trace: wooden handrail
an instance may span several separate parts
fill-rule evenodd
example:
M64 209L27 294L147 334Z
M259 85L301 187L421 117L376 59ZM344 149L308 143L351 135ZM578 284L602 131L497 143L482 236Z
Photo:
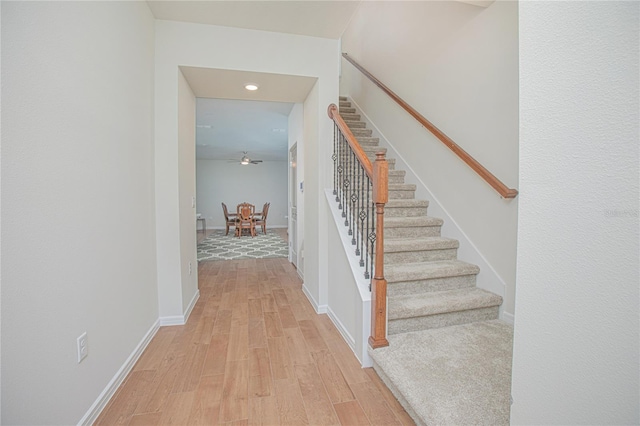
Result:
M389 345L386 335L387 323L387 282L384 276L384 207L388 200L388 164L383 151L376 152L376 160L373 165L353 134L339 113L338 108L335 104L330 104L327 110L328 114L344 137L372 183L372 200L376 207L375 249L374 272L371 278L371 334L368 340L369 344L373 349Z
M411 115L422 125L434 135L477 173L492 187L503 197L508 199L515 198L518 194L517 189L509 188L489 171L445 134L381 82L346 53L342 53L343 57L353 65Z

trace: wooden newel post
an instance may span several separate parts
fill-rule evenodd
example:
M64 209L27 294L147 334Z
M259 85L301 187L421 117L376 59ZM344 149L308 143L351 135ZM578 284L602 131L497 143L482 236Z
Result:
M376 206L376 229L375 252L375 269L371 284L371 335L369 338L369 344L373 349L389 345L386 336L387 298L387 282L384 276L384 206L388 201L388 165L383 152L378 152L373 167L373 200Z

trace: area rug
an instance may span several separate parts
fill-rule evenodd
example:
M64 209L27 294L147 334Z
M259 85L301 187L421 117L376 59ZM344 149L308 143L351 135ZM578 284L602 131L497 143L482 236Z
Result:
M224 260L262 258L269 258L288 257L288 245L280 236L273 232L265 234L259 233L254 237L249 236L235 237L232 230L226 237L224 230L216 230L197 246L197 261Z

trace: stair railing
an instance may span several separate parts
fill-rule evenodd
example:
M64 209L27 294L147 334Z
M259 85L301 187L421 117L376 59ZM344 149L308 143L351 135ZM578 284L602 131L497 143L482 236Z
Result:
M369 344L373 349L389 345L386 336L387 282L384 276L384 236L384 207L388 200L388 165L384 152L376 152L376 160L372 163L339 113L337 105L331 104L328 108L328 114L334 123L334 138L333 143L334 183L333 194L344 219L344 224L352 238L351 242L355 249L355 254L360 257L359 263L366 279L370 279L371 303L371 334L369 338Z
M508 199L515 198L518 194L517 189L509 188L495 176L445 134L396 94L347 54L343 52L342 56L389 96L443 143L478 174L504 198Z

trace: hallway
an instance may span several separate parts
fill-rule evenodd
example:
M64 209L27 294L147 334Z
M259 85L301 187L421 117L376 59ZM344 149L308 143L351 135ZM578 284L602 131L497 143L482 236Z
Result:
M243 424L248 425L358 424L411 425L412 421L372 369L363 369L328 317L316 314L302 292L300 279L292 265L285 258L206 262L199 263L199 281L200 297L186 325L161 328L121 387L95 423L99 425L125 424L134 425L170 424L181 425Z

